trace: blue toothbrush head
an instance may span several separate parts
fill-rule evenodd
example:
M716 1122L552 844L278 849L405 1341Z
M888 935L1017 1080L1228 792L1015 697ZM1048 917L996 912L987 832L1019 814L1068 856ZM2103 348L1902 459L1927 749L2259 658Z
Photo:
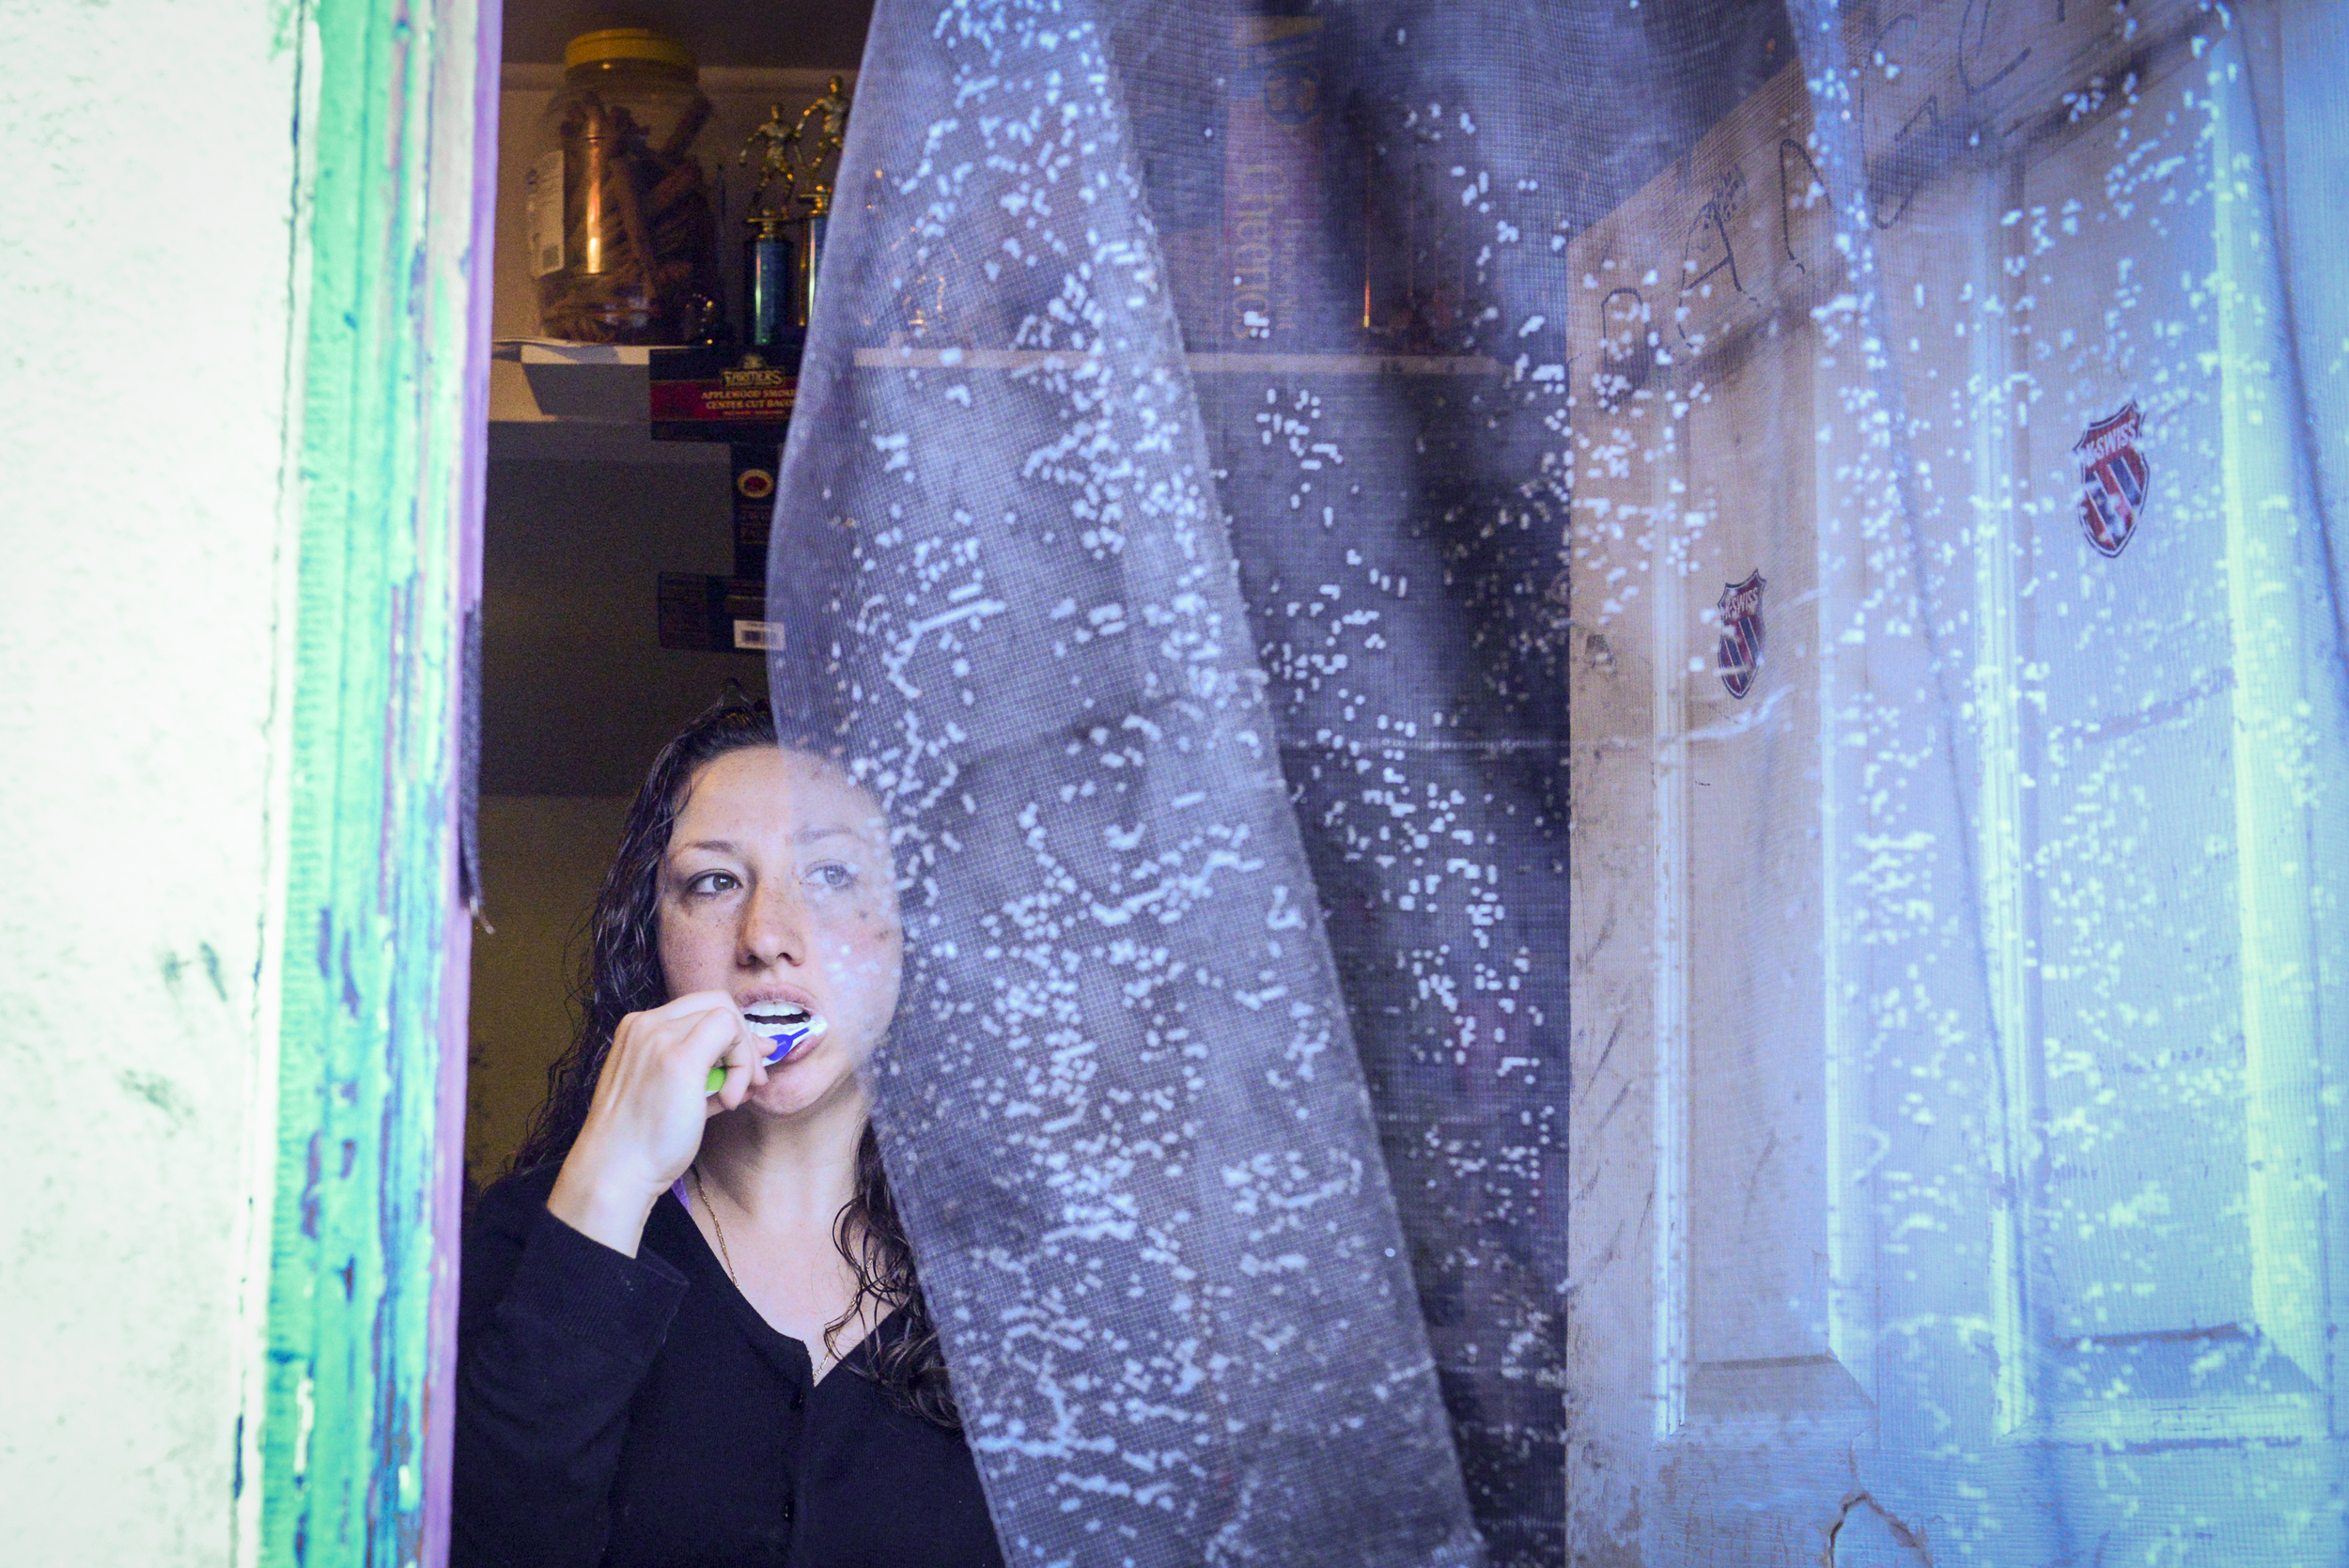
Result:
M765 1066L773 1067L786 1061L801 1048L821 1037L828 1028L828 1020L805 1008L788 1003L761 1004L746 1010L744 1017L753 1032L770 1042L770 1050L762 1060ZM724 1081L725 1069L723 1063L712 1067L708 1076L707 1093L715 1094Z
M774 1048L764 1059L764 1064L773 1066L786 1059L815 1032L805 1025L796 1029L754 1031L772 1042Z
M770 1041L772 1048L763 1061L767 1066L778 1065L805 1045L820 1037L828 1028L826 1019L808 1009L790 1002L760 1004L746 1010L745 1017L753 1032Z

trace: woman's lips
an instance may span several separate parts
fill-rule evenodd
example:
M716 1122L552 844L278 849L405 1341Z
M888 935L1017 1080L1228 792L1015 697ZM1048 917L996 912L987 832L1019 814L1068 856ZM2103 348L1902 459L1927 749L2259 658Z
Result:
M763 986L735 998L738 1007L746 1014L769 1010L775 1007L795 1005L812 1012L817 1011L816 1000L811 991L795 985L783 984Z

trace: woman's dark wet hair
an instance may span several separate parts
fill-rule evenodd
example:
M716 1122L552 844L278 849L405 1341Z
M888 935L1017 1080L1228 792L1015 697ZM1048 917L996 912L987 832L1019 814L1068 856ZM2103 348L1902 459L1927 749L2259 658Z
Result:
M579 1136L615 1030L627 1015L657 1007L668 1000L659 956L658 919L661 867L678 815L699 769L731 752L780 743L768 704L735 700L709 708L662 749L627 815L617 853L594 903L575 996L580 1020L570 1048L549 1069L549 1091L510 1169L520 1172L562 1161ZM872 1378L898 1405L949 1431L960 1429L939 1341L915 1275L911 1250L891 1192L874 1133L868 1125L858 1151L854 1195L834 1221L833 1239L856 1277L858 1294L842 1318L827 1328L828 1344L869 1299L882 1312L899 1308L899 1319L873 1342Z

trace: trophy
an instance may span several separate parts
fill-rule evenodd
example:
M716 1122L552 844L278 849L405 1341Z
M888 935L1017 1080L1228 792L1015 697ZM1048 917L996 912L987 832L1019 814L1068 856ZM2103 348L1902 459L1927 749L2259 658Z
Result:
M747 201L744 290L746 339L752 347L771 346L809 320L837 168L850 106L842 77L834 75L822 95L790 120L779 104L747 140L738 161L747 165L754 150L758 150L760 176Z

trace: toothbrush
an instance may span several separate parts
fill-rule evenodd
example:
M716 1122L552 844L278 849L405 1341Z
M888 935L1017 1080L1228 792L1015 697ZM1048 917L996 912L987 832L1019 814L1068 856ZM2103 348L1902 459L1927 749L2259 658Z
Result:
M829 1028L825 1017L799 1005L786 1002L746 1010L744 1016L753 1032L769 1040L773 1048L762 1062L770 1068L790 1058L801 1046L820 1038ZM726 1069L723 1064L711 1067L707 1079L706 1093L714 1094L723 1086Z

